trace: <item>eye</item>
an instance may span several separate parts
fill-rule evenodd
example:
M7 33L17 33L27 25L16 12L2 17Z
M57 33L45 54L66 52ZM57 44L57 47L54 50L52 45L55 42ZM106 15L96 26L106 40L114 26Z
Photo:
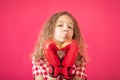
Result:
M62 27L64 25L60 24L59 23L58 27Z
M73 29L73 26L68 26L68 28Z

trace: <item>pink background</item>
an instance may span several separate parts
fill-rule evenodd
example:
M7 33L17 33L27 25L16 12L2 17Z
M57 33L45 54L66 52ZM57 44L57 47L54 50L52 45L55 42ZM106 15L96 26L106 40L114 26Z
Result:
M39 33L39 31L44 22L55 12L63 10L66 10L72 13L76 18L79 23L82 32L84 36L86 42L88 46L88 50L89 62L87 65L86 71L88 76L88 80L120 80L120 70L119 68L120 64L119 60L120 54L120 21L120 1L118 0L98 0L100 1L94 0L42 0L36 0L38 1L32 0L0 0L0 80L33 80L32 71L32 66L30 56L34 48L35 44L35 42Z

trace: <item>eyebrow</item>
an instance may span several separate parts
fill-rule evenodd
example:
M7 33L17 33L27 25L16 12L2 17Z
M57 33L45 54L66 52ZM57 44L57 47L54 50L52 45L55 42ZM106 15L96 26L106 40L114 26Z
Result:
M59 22L65 22L63 21L56 21ZM72 24L73 26L73 23L69 23L67 24Z

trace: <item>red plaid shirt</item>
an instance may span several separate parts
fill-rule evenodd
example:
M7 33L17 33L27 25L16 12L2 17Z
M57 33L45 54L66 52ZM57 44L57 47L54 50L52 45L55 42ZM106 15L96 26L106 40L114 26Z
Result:
M38 61L40 62L38 63L40 64L36 65L35 66L34 57L32 61L33 67L32 66L33 74L34 78L36 76L42 75L44 79L45 80L47 80L49 76L48 72L49 68L49 66L48 61L46 64L42 59ZM87 80L87 76L85 72L85 65L86 67L85 63L79 66L73 65L73 69L72 73L76 75L74 76L77 76L83 79L83 80ZM59 77L58 75L57 80L60 80L60 76Z

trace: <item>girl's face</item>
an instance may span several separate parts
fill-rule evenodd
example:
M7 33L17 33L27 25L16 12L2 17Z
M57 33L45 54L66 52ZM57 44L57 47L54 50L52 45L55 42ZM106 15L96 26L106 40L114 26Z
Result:
M54 38L56 41L61 43L67 40L72 39L74 26L73 27L73 22L69 16L67 15L64 15L60 16L56 22L54 36Z

